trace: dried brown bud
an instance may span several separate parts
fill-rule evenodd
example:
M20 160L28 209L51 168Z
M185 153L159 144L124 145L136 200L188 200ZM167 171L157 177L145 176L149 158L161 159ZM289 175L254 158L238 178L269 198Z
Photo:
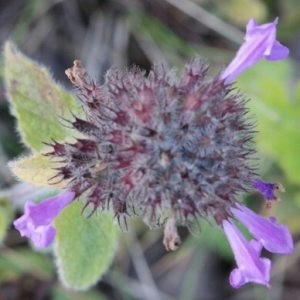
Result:
M170 216L172 217L169 217L166 223L164 231L164 236L163 243L167 251L176 251L181 243L181 239L179 235L178 234L176 224L176 220L174 215Z
M66 70L65 72L70 81L74 84L80 87L84 86L86 84L86 80L87 72L81 65L81 61L79 60L75 60L73 64L75 65L73 67Z

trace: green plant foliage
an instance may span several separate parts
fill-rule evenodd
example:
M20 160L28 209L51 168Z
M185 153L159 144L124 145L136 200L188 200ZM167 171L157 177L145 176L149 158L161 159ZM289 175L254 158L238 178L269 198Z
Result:
M61 124L59 117L70 119L72 118L71 112L78 114L82 111L76 101L74 96L64 91L62 87L55 83L46 68L39 65L23 55L11 43L7 42L4 47L5 65L5 81L8 98L11 104L11 110L17 119L17 126L20 132L21 138L26 145L33 150L38 151L45 147L44 142L50 142L52 138L59 141L64 140L66 136L70 135L69 130Z
M1 243L6 233L7 227L7 222L5 214L5 210L1 207L0 208L0 241Z
M84 290L95 284L107 269L110 264L113 257L119 230L115 224L112 217L109 213L103 212L97 215L95 214L88 218L83 217L81 213L82 209L82 205L80 201L75 201L64 209L54 221L54 225L57 231L55 243L55 253L57 266L59 271L60 277L65 286L75 290Z
M297 90L293 100L291 89L287 82L288 75L291 71L287 61L273 63L262 61L239 78L238 83L241 88L251 100L249 102L250 114L254 114L258 124L257 128L259 132L256 135L256 141L258 150L266 156L270 157L277 162L290 181L299 185L300 181L300 161L299 157L300 149L300 94Z
M9 248L3 248L0 253L0 278L1 282L6 281L12 281L27 273L34 274L38 278L42 280L51 280L53 272L53 265L50 258L40 253L32 251L31 249L21 247L14 251Z
M222 229L218 225L214 225L214 220L210 223L201 219L199 220L201 231L197 232L198 229L196 224L195 228L194 235L190 235L186 240L185 245L188 249L196 247L200 245L206 248L207 252L212 250L216 252L224 259L228 261L231 261L233 257L233 253L229 243L225 234ZM244 226L237 222L235 224L238 228L249 241L252 237ZM183 245L180 247L183 248Z
M51 158L40 153L38 153L28 158L22 158L18 160L12 161L9 164L11 171L21 180L27 183L32 184L37 186L52 187L56 187L65 188L66 181L60 182L59 178L54 179L51 181L49 179L55 176L58 172L54 168L61 166L61 164L49 159Z
M2 196L0 193L0 243L2 242L6 234L8 228L13 218L13 210L11 205L10 205L8 197L7 197L3 194Z
M143 38L143 39L150 40L151 43L155 43L161 50L166 56L167 60L173 64L178 65L180 61L180 55L184 55L188 57L192 57L196 55L197 51L196 47L189 44L184 41L179 37L169 28L164 24L157 19L152 18L149 14L142 14L140 13L136 15L128 16L128 23L130 28L133 33Z
M71 290L66 289L61 286L57 286L53 288L52 287L52 291L51 295L53 300L108 300L108 298L101 293L95 290L93 290L85 292L75 292Z
M216 10L220 12L221 16L238 25L242 27L252 18L256 19L259 23L263 22L267 15L267 11L266 7L262 1L258 0L226 0L228 1L223 1L216 5Z

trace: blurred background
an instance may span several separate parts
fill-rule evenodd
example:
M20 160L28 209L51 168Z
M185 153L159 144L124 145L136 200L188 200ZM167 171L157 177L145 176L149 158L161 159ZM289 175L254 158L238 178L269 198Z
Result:
M101 82L105 73L112 65L122 68L135 65L148 70L154 62L181 69L186 61L194 56L203 57L211 62L212 73L217 72L229 63L243 40L245 26L251 17L262 23L270 22L279 17L278 40L289 47L291 53L288 60L276 63L261 62L238 79L237 86L251 99L249 103L250 115L256 116L258 133L256 139L261 176L264 180L283 183L287 193L281 195L282 200L266 211L264 199L258 194L245 199L250 207L265 216L275 215L279 222L289 226L295 240L295 252L293 256L279 256L262 253L273 260L271 289L249 283L237 291L229 285L229 275L235 264L229 245L221 230L201 221L201 231L189 232L184 228L179 228L183 243L177 252L167 253L162 244L162 229L150 230L138 219L131 220L129 233L123 233L114 261L109 270L96 286L86 292L69 291L60 285L50 254L33 251L27 241L9 224L9 230L0 248L0 300L13 299L82 299L86 300L103 299L187 300L250 299L295 300L300 299L300 90L299 70L300 48L300 0L78 0L1 0L0 5L0 40L1 48L6 40L11 40L28 56L48 67L56 80L69 90L73 90L63 70L72 66L74 59L81 59L85 68ZM12 188L16 182L6 166L7 162L27 151L19 142L14 118L10 115L3 84L3 58L0 57L0 189ZM0 223L14 216L13 210L0 196ZM12 205L18 208L18 196L14 197Z

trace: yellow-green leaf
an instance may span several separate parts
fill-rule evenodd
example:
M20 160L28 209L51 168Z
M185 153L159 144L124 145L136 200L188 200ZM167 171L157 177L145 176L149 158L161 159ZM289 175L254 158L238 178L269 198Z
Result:
M75 201L64 209L54 221L54 225L57 231L55 241L55 255L60 277L66 287L76 290L85 290L97 282L107 269L110 264L113 257L119 230L115 224L112 217L109 213L103 212L98 214L94 214L89 218L85 218L82 214L82 205L80 201Z
M48 180L56 175L57 175L58 171L54 169L59 167L63 165L62 163L56 162L54 160L50 160L51 157L45 156L41 153L39 153L27 158L22 158L18 160L13 161L8 164L14 174L21 180L30 184L47 187L47 186L64 188L67 181L61 182L59 177L52 179L54 180Z
M32 149L37 151L41 150L44 146L43 142L50 142L52 138L59 141L64 140L66 136L70 135L70 130L61 125L59 118L72 119L71 112L79 114L81 110L74 96L66 92L62 87L55 83L47 69L37 64L19 52L14 45L7 41L4 48L5 66L4 74L5 76L5 82L8 98L11 104L11 110L17 119L17 125L24 143Z

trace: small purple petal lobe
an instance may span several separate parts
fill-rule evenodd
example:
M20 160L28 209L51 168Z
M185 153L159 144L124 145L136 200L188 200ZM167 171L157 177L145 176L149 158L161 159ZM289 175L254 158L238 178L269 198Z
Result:
M256 27L257 27L257 23L255 19L250 19L247 25L246 26L246 30L245 41L250 35L252 30Z
M246 28L245 42L241 46L232 62L229 65L221 74L220 79L225 79L225 84L229 84L233 82L236 78L239 75L247 69L255 64L262 58L273 61L285 59L288 56L289 52L288 48L280 44L276 39L276 26L278 21L278 17L274 22L265 24L258 26L255 20L250 20L247 25Z
M275 195L275 191L277 190L283 192L284 192L284 189L282 185L278 183L273 183L265 182L259 179L254 179L253 182L253 187L257 189L268 201L277 201L281 199L279 197Z
M276 224L276 218L272 217L268 220L254 213L254 212L242 205L237 205L237 208L232 208L231 211L236 218L245 226L258 242L259 242L269 251L273 253L289 254L293 254L293 242L292 237L287 226L280 224Z
M225 220L223 222L223 229L226 235L232 249L234 253L235 258L238 268L232 271L230 278L230 284L235 288L239 288L244 284L250 282L254 282L260 284L265 285L269 287L271 264L270 260L265 258L260 258L260 251L261 247L257 241L252 242L248 242L234 224L229 221Z
M56 232L51 224L52 222L64 207L71 203L74 199L75 193L71 192L65 192L59 195L45 200L37 205L30 201L27 201L25 204L24 215L18 219L14 221L14 226L20 231L21 235L30 238L36 247L41 248L46 247L51 244L55 237Z
M263 245L259 242L256 240L254 239L250 241L251 246L254 248L258 255L260 255Z
M231 285L235 288L237 289L241 287L243 285L249 282L256 282L256 283L264 285L270 288L269 281L270 280L258 280L260 281L254 280L249 280L249 276L245 276L244 272L237 268L231 272L229 280ZM264 258L260 258L260 261L263 267L262 269L266 273L262 274L263 279L264 278L270 278L271 262L269 259Z
M277 41L275 41L272 47L270 54L265 56L265 59L271 61L283 60L284 59L289 55L289 49L286 47L282 45Z

